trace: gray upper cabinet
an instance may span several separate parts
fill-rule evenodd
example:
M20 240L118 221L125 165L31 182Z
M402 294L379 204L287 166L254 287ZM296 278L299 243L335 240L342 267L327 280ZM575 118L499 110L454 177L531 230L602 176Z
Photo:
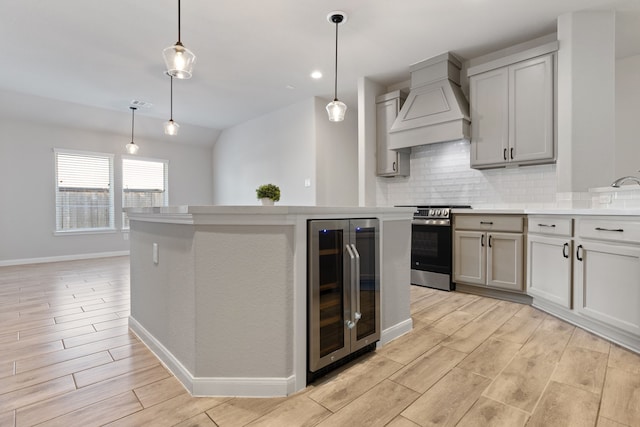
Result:
M406 98L406 94L401 91L396 91L383 95L376 97L376 131L377 153L377 175L386 177L401 176L408 176L410 172L409 165L410 149L400 150L392 150L388 149L388 132L395 120Z
M471 168L490 168L516 164L521 165L530 164L551 163L555 161L554 133L554 75L554 54L551 53L501 67L479 66L469 69L470 83L471 133Z

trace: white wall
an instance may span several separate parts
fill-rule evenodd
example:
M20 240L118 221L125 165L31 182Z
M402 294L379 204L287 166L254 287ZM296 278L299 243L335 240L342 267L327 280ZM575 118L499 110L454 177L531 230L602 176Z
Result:
M131 140L126 126L120 134L61 126L24 119L0 117L3 136L0 145L0 264L10 264L27 260L60 259L98 253L126 251L130 245L120 233L54 236L55 225L54 148L112 153L116 155L114 160L115 222L117 228L121 228L121 204L120 155L124 153L124 145ZM140 148L139 156L169 160L169 204L211 204L211 148L150 139L134 138ZM58 108L65 108L64 104L60 103Z
M356 206L358 202L358 149L357 130L358 114L354 107L349 108L343 122L329 122L325 108L328 101L315 97L316 157L316 206Z
M213 173L214 203L230 205L258 205L255 190L260 184L273 183L281 188L281 205L333 205L352 206L357 203L357 114L356 108L347 112L347 117L343 123L329 123L324 107L328 101L318 98L311 98L225 130L221 134L213 148ZM306 179L310 179L310 187L305 187Z
M278 185L281 191L280 205L313 205L315 201L315 186L304 187L305 178L315 178L314 105L313 98L304 101L268 114L223 131L213 148L213 203L223 205L258 205L255 189L260 185L270 183Z
M620 59L616 61L616 133L615 140L616 144L615 161L615 178L630 175L640 176L640 134L638 124L640 116L640 55Z

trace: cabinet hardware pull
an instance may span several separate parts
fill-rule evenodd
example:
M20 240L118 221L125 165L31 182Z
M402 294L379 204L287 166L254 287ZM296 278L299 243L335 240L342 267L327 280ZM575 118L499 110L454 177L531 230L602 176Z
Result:
M503 153L503 157L506 162L507 159L507 150L508 149L504 148Z
M563 257L568 259L569 257L569 243L564 243L563 248Z
M537 225L540 227L547 227L554 228L557 226L554 224L549 225L547 224L541 224L541 223Z
M489 221L480 221L480 224L485 225L493 225L493 222Z
M513 155L514 150L513 146L510 150L510 157L513 161L514 157L514 153Z
M488 240L488 245L491 249L492 245L491 244L492 240L492 236L490 234Z
M578 261L583 261L583 257L580 257L580 253L583 248L582 244L577 247L576 253L576 257Z
M396 166L396 162L393 162L392 167L393 171L397 171Z
M486 246L484 244L484 234L482 234L481 237L481 247L482 247Z
M610 229L598 227L596 227L595 230L600 231L620 232L622 232L625 230L621 229Z

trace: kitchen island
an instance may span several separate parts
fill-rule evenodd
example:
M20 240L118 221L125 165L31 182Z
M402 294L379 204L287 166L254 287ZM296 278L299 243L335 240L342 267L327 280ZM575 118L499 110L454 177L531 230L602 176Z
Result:
M131 262L131 314L128 325L194 395L239 396L286 396L306 387L307 355L307 221L317 219L378 218L380 222L381 346L412 329L409 307L411 208L390 208L262 206L177 206L175 207L126 209L130 220Z

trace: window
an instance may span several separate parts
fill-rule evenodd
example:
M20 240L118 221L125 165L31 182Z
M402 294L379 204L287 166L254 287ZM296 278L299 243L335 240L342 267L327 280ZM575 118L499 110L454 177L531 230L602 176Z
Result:
M113 168L113 155L107 154L70 151L54 149L55 159L56 187L56 232L114 230Z
M167 181L167 176L168 162L163 160L123 158L122 163L123 188L122 203L123 207L148 207L167 206L168 202ZM129 228L129 222L125 212L123 215L123 228Z

